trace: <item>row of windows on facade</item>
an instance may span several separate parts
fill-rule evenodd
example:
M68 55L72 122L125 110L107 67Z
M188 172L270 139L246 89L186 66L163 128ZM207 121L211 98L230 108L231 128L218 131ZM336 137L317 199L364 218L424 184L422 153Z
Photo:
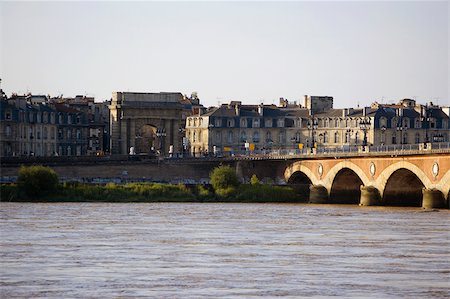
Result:
M48 139L50 136L50 139L55 139L55 127L51 127L50 130L46 127L42 127L42 131L38 129L31 127L23 127L19 129L20 133L20 138L23 139ZM62 130L64 129L58 129L58 139L64 139L65 136L67 140L68 139L72 139L74 138L80 140L82 139L82 135L81 130L68 129ZM5 127L5 133L6 137L12 137L13 135L12 129L9 125Z
M236 139L237 135L230 131L227 134L227 143L242 142L249 142L260 143L260 133L257 131L253 132L253 136L247 136L247 132L243 131L241 132L238 140ZM343 137L343 143L349 143L353 140L356 145L362 142L363 134L359 132L344 132ZM328 132L318 133L314 131L314 139L321 143L330 143ZM397 135L401 135L402 141L404 143L408 143L408 133L404 132L401 133L396 132L390 133L392 144L397 144ZM189 132L189 139L195 142L202 142L202 132L192 131L194 132ZM436 133L431 136L433 141L441 142L443 141L447 141L447 134L436 134ZM296 143L302 142L302 135L300 132L296 132L290 139L291 142ZM333 143L337 144L341 143L341 132L334 132L333 137ZM278 143L286 143L286 133L281 131L278 135ZM268 131L265 134L265 143L273 143L272 132ZM222 132L215 132L215 143L222 143ZM415 143L419 143L424 141L420 133L415 133ZM381 136L381 142L385 143L386 137L384 133ZM311 138L309 137L304 137L305 141Z
M316 118L318 128L319 127L328 128L335 128L358 127L363 119L359 118L334 118ZM390 120L390 128L400 127L411 128L411 120L407 117L403 117L399 118L395 117ZM261 127L261 118L240 118L240 127L255 128ZM265 118L264 121L264 127L285 127L286 122L284 118L279 119ZM223 127L223 121L225 121L226 127L236 127L236 122L234 118L215 118L214 123L215 127ZM188 118L188 127L201 127L203 123L203 118L199 117L195 118ZM309 119L301 118L292 119L292 122L295 126L300 128L308 126ZM379 127L388 127L388 119L385 117L381 117L379 121ZM414 128L422 128L422 121L418 118L414 118ZM430 127L434 128L436 124L434 119L430 119ZM442 123L442 128L446 128L446 122L444 119Z
M25 144L21 144L21 148L20 150L23 155L47 156L55 155L57 154L61 156L68 156L75 155L79 156L82 155L82 146L60 146L56 147L55 144L43 144L41 147L41 144L23 143ZM7 152L12 150L11 148L6 150ZM58 151L55 149L58 148Z
M36 113L30 112L25 112L21 111L19 114L19 122L27 122L48 123L55 124L55 113L41 112ZM82 124L82 116L78 114L75 115L73 114L58 113L57 124ZM12 115L12 111L5 111L5 120L11 120L13 119Z

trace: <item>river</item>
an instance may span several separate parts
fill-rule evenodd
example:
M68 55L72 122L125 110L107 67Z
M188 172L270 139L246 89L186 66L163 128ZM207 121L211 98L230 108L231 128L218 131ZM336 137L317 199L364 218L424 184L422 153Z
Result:
M371 207L295 204L233 204L169 203L142 204L82 203L3 203L1 207L0 298L209 298L288 297L403 298L450 298L450 210L424 211L418 208Z

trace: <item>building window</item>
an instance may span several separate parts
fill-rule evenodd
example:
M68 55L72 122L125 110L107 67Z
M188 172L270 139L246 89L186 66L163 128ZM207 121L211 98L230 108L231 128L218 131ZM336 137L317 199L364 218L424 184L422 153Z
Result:
M334 143L339 143L340 142L339 139L339 132L335 132L334 135Z
M72 133L70 129L68 130L67 131L67 139L71 139L72 137Z
M234 119L229 119L231 118L227 119L227 127L234 127Z
M272 119L268 118L269 119L265 119L265 127L272 127Z
M405 128L409 128L410 127L410 123L409 118L403 118L403 122L402 126Z
M284 119L278 119L277 122L277 127L281 128L284 127L285 123Z
M72 115L68 114L67 117L67 122L68 124L72 124Z
M41 113L37 113L37 122L40 123L42 122L41 117Z
M405 133L403 133L403 139L402 143L404 144L408 144L408 135L405 131Z
M82 131L78 130L76 132L76 137L79 141L81 138L81 132Z
M259 128L260 126L260 120L259 118L255 118L254 120L253 118L253 127L255 128Z
M48 131L47 127L44 127L43 130L43 139L47 139L48 137Z
M11 127L9 126L10 125L6 126L5 132L6 130L6 136L9 137L12 135Z
M197 140L197 136L196 131L193 131L193 142L196 142Z
M245 118L241 118L240 123L240 127L243 128L247 127L247 119Z
M188 118L188 127L192 127L191 126L192 119L190 118Z
M339 128L340 124L338 117L336 120L335 118L335 127L338 128Z
M355 134L355 144L358 144L359 142L359 134L357 131Z
M55 117L54 113L50 113L50 121L53 125L55 122Z
M328 133L326 132L324 132L323 137L324 137L324 141L322 142L327 143L329 142Z
M271 143L273 142L272 138L271 133L272 132L268 131L266 133L266 143Z
M420 135L421 134L417 133L415 135L415 142L416 144L420 143Z
M11 110L7 110L5 113L5 119L8 120L12 120L12 115Z
M392 144L396 144L397 142L396 138L396 134L394 133L393 132L392 139Z
M221 143L221 138L222 140L221 136L221 132L216 132L215 137L217 143Z
M420 128L421 126L420 125L420 121L417 117L415 120L415 128Z
M253 134L253 142L255 143L259 143L260 139L260 136L258 131L255 131Z
M242 131L241 134L241 136L240 141L242 142L246 142L247 140L247 136L246 131Z
M233 143L233 133L234 132L230 131L228 133L228 138L227 139L228 143Z
M215 126L217 127L221 127L222 125L222 123L221 118L216 118L215 121Z
M58 120L59 124L63 124L63 115L60 113L58 116Z

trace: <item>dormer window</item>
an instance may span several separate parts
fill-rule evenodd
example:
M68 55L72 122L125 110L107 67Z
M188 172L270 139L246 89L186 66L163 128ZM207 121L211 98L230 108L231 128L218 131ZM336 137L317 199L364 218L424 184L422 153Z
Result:
M5 120L12 120L12 114L11 110L7 110L5 113Z
M285 122L284 119L278 119L277 122L277 127L284 127Z
M234 119L228 119L227 122L227 127L234 127Z

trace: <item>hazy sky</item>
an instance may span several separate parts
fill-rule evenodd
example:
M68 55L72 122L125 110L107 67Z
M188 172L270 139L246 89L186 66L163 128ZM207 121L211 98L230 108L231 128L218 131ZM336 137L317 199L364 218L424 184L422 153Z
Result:
M112 91L140 91L144 92L177 91L187 94L197 91L202 103L208 106L238 100L248 103L277 103L280 96L297 102L304 94L334 96L335 107L348 107L368 105L375 100L389 102L408 97L424 103L430 100L449 106L449 1L433 2L359 2L0 2L1 49L0 74L3 89L8 95L13 92L73 96L80 94L95 96L97 100L110 99Z

